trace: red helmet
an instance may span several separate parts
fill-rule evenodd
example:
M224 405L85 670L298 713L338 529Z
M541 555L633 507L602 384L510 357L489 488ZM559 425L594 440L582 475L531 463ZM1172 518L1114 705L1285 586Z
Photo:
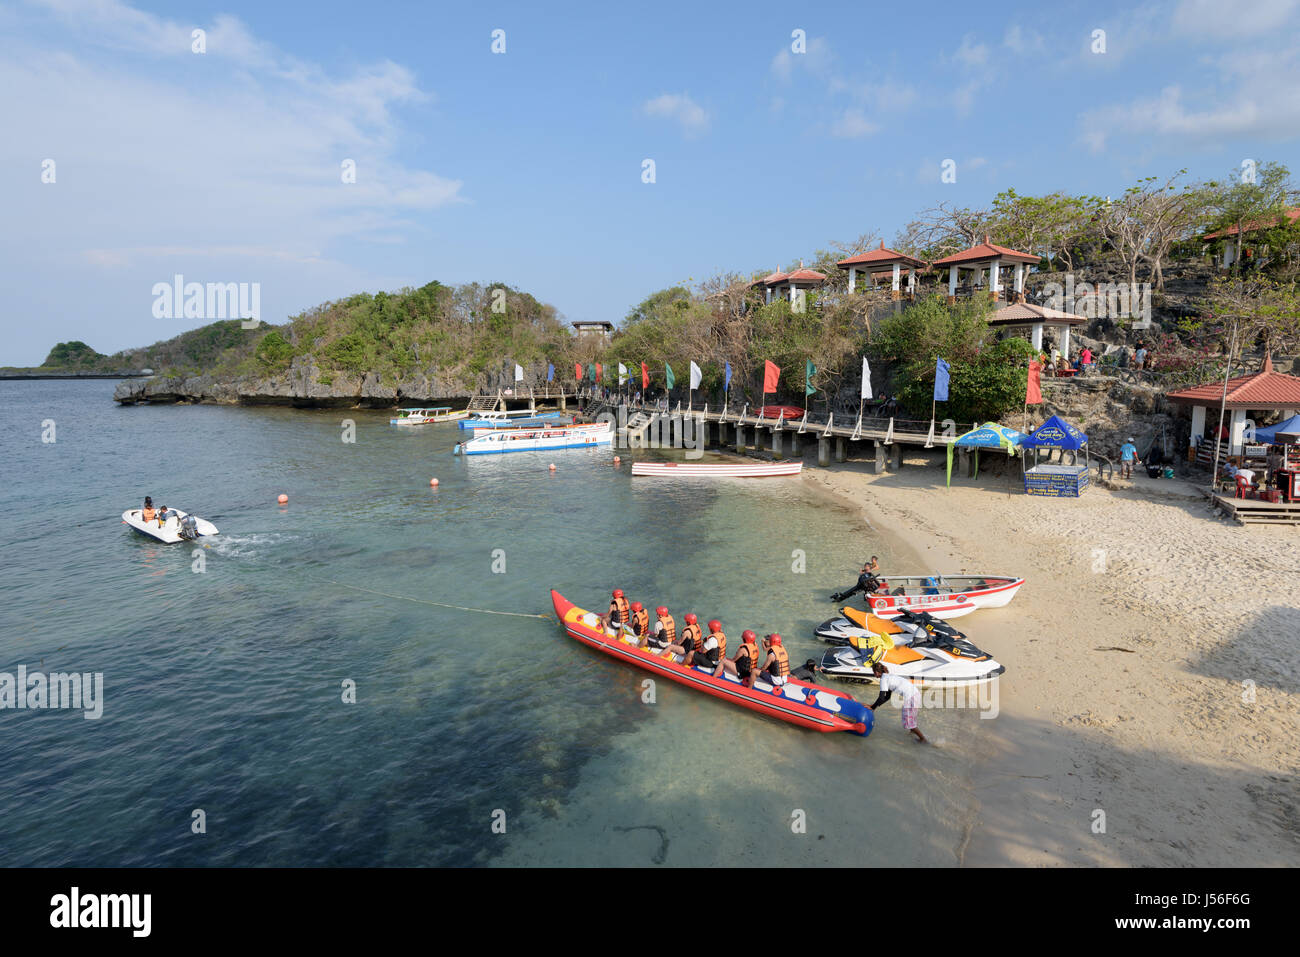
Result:
M613 598L624 598L624 593L622 589L614 589L612 595Z
M666 606L660 606L655 609L657 615L662 617L668 615L668 610Z
M742 640L746 642L753 642L756 638L756 634L751 630L746 629L742 634Z
M782 646L782 637L778 634L774 633L766 636L766 641L772 646Z
M708 623L709 630L712 632L717 632L721 630L721 625L720 621L716 620L710 620Z
M684 618L685 622L688 624L696 624L698 620L696 615L693 613L687 613Z
M630 607L634 611L642 611L644 606L639 602L633 602Z

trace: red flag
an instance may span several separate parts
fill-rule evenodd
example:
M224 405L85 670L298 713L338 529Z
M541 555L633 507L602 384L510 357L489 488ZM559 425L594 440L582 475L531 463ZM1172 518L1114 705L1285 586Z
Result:
M1041 364L1036 360L1031 360L1029 364L1027 387L1026 404L1038 404L1043 402L1040 384Z
M582 368L581 363L575 363L575 378L579 381L581 381L583 377L583 372Z
M595 367L595 382L599 384L602 380L602 365L596 362Z
M778 390L778 386L780 374L780 368L770 361L765 361L764 381L763 390L764 393L776 393Z
M645 362L641 362L642 386L643 390L648 389L649 381L649 375L647 365Z

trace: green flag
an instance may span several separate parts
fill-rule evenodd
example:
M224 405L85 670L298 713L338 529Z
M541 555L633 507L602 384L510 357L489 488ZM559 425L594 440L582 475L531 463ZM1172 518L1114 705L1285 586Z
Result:
M587 378L594 382L595 380L595 368L593 363L589 363L587 367Z
M814 394L816 390L811 385L811 378L816 372L816 367L809 359L806 364L806 373L805 394L810 395Z
M665 363L665 368L666 388L670 390L675 386L675 378L671 366Z

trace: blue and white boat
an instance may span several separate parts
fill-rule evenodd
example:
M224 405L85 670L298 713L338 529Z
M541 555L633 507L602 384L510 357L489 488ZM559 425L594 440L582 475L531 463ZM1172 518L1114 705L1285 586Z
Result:
M593 424L575 425L556 425L549 427L527 428L511 428L492 430L457 445L453 453L470 455L578 448L590 448L612 444L613 434L608 421Z
M536 426L544 426L556 422L562 417L560 412L537 413L526 409L522 410L485 412L475 417L462 419L458 423L461 430L480 428L506 428Z

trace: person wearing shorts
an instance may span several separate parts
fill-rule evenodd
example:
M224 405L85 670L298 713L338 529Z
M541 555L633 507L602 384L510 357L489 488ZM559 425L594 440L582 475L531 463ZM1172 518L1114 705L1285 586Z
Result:
M926 743L926 739L917 726L917 720L921 699L920 691L907 679L889 673L887 668L878 661L873 667L873 672L879 679L881 691L879 697L870 707L873 712L892 697L893 692L898 692L903 698L902 719L903 727L914 735L920 743Z

